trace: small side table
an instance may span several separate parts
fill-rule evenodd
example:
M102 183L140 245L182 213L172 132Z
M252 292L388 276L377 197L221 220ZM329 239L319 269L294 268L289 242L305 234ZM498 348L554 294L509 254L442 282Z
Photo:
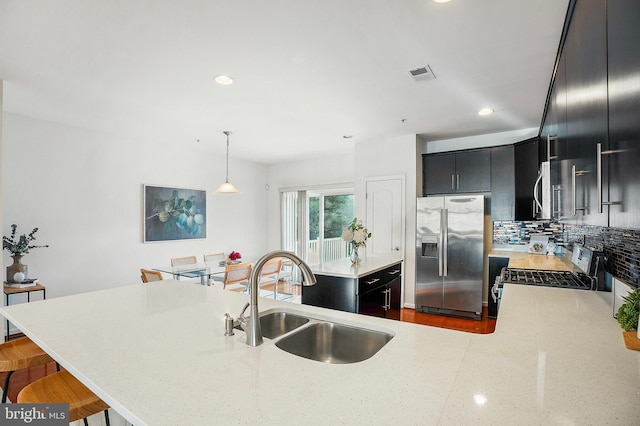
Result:
M5 281L4 288L5 306L9 306L10 298L11 295L27 293L27 303L31 302L30 299L31 292L39 291L43 291L43 300L46 299L46 287L40 284L36 284L35 286L23 287L23 288L8 286ZM5 342L10 340L9 329L9 322L10 321L6 320Z

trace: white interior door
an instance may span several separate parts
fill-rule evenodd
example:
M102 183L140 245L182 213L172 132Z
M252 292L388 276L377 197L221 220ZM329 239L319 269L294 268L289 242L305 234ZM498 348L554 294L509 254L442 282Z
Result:
M366 226L372 234L372 238L367 244L367 253L372 255L381 254L394 254L400 256L404 256L404 231L405 227L404 212L404 176L395 176L391 177L369 178L365 179L366 205Z

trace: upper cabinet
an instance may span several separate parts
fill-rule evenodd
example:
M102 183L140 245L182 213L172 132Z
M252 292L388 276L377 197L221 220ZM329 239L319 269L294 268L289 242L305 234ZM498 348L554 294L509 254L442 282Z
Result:
M423 195L475 192L486 192L491 191L491 156L489 148L448 153L428 154L423 155Z
M603 149L602 164L608 164L608 189L601 198L604 204L603 210L609 209L609 226L629 228L640 228L640 153L640 0L609 0L607 14L609 22L608 29L608 88L609 110L609 132L608 149Z
M640 228L640 174L634 169L640 162L638 147L640 143L640 89L640 2L632 0L578 0L572 3L573 8L557 69L541 133L542 152L551 160L551 171L554 193L555 217L564 223Z
M493 221L505 221L514 220L516 212L515 191L515 182L514 177L515 173L514 150L513 144L491 148L491 217Z
M598 180L597 145L607 146L608 136L607 111L607 66L606 25L606 0L579 0L576 4L562 54L565 60L566 128L565 149L559 159L561 164L561 184L563 188L563 208L562 217L566 222L584 224L606 226L608 221L607 215L598 210L597 202Z

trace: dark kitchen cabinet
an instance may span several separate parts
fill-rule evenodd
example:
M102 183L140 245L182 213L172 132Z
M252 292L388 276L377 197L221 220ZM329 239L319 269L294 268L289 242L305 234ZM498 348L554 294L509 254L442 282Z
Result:
M570 18L541 132L542 139L549 137L555 144L554 151L548 150L551 158L552 182L557 190L556 204L560 222L627 228L640 228L640 175L636 169L640 163L640 123L637 118L640 113L640 95L637 89L640 67L640 2L629 0L579 0L571 3Z
M427 154L423 155L423 195L476 192L489 192L491 188L491 155L489 149L479 149L477 150L468 150L449 153Z
M539 142L537 137L513 145L496 147L491 149L491 216L494 221L516 220L521 221L536 220L535 215L537 211L534 204L533 190L538 175L539 165Z
M608 216L599 211L597 204L598 194L596 154L598 145L607 146L608 136L607 101L607 47L606 0L579 0L576 4L563 50L565 60L566 122L567 129L565 166L561 171L561 182L565 195L564 199L566 208L564 212L565 221L572 223L604 226L608 225Z
M400 320L401 304L401 262L380 270L357 277L326 275L316 274L317 283L313 286L302 287L302 303L310 305L391 319Z
M391 319L400 320L400 305L401 277L398 276L391 281L385 284L378 286L359 295L358 313L373 316L381 317Z
M456 172L455 165L455 154L432 154L428 155L423 155L423 195L450 193L454 191L455 185L455 176Z
M565 78L565 62L564 57L560 57L554 78L554 83L551 89L544 122L540 133L539 154L540 161L549 161L550 165L550 178L552 189L552 214L553 218L558 219L562 216L562 203L563 190L561 183L562 160L566 158L566 101Z
M507 221L515 219L515 180L514 145L506 145L497 147L491 149L491 217L493 221Z
M538 176L539 168L539 145L538 138L533 138L514 145L515 179L515 220L522 221L535 220L538 210L534 200L533 191Z
M636 0L608 0L608 71L609 93L609 146L602 158L603 163L609 163L608 185L603 184L603 188L608 187L608 193L604 190L603 201L615 203L604 207L603 210L609 212L609 226L640 229L640 160L640 94L639 90L640 58L640 2Z

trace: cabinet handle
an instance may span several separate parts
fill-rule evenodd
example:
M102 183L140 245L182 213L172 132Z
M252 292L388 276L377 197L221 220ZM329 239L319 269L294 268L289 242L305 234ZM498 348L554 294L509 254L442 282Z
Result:
M603 213L603 205L614 205L619 203L608 201L610 202L604 202L602 199L602 192L603 188L602 181L602 155L608 155L625 152L625 150L610 150L602 151L602 143L597 143L596 165L597 167L597 187L598 209L598 213Z
M454 190L455 190L455 183L454 178L455 180L454 176L456 175L452 174L451 177L451 189Z
M596 163L597 175L597 194L598 214L603 212L602 187L602 143L597 143Z
M370 281L366 281L365 284L370 285L371 285L381 280L379 279L381 278L376 278Z
M460 188L460 184L459 186L460 181L458 173L456 176L456 190L459 190Z
M399 273L400 273L400 269L395 269L397 270L389 271L388 274L391 275L395 275Z
M573 196L572 194L573 201L572 212L572 216L576 216L578 210L585 211L587 207L576 207L577 198L576 189L576 176L582 176L587 171L576 171L576 166L572 164L572 190Z
M387 289L384 291L385 295L385 303L384 308L385 310L389 310L390 308L390 302L391 296L390 294L391 290L389 289Z
M558 206L560 203L560 197L561 189L560 185L553 185L552 188L552 197L551 201L552 203L551 210L552 214L552 218L555 217L556 212L559 216L560 212L560 208L556 209L556 196L558 199Z

